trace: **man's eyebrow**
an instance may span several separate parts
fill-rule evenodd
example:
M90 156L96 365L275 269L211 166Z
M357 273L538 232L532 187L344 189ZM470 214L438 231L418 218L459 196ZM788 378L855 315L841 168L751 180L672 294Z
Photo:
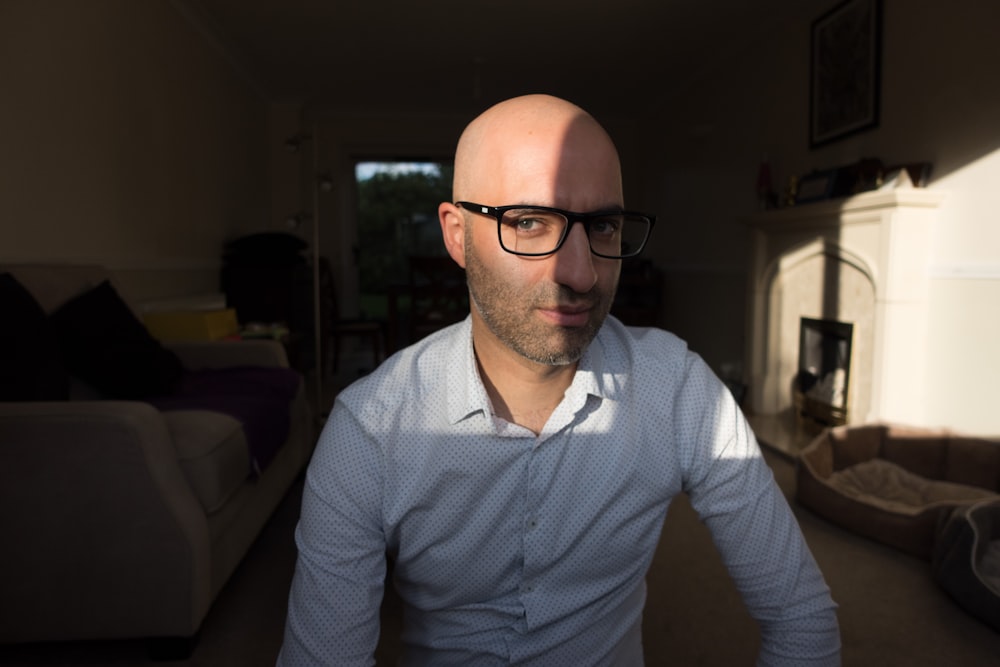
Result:
M566 212L580 214L611 213L615 213L624 211L625 207L618 203L614 203L581 211L543 204L521 203L507 205L510 207L524 208L529 209L533 208L548 209L553 209Z

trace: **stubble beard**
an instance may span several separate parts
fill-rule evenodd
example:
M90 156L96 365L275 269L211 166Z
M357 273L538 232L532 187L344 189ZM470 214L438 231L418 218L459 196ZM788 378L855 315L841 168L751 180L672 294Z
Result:
M520 295L511 294L510 286L485 268L478 258L469 237L465 244L466 271L472 304L487 327L496 338L522 357L539 364L550 366L563 366L576 363L596 336L610 309L614 289L606 295L597 287L586 293L578 293L562 285L539 284L533 292ZM544 306L579 304L581 301L591 305L591 318L582 327L562 327L541 323L533 314L536 308Z

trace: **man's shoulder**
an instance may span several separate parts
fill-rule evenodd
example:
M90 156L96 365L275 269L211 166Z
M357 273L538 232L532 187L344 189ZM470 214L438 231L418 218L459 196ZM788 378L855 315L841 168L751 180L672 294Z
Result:
M712 376L712 372L699 354L691 350L686 341L673 333L659 328L626 326L616 319L609 317L596 340L598 349L593 358L593 368L605 381L613 377L615 385L628 388L636 396L661 396L686 391L692 382L704 383Z
M366 411L391 409L395 405L416 400L426 400L428 395L444 385L447 378L452 374L462 372L464 352L468 347L469 328L467 321L462 321L433 333L393 354L368 375L355 381L338 394L339 401L356 410L365 405Z
M620 358L634 370L646 363L683 363L693 355L686 342L675 334L666 330L654 327L639 327L626 325L616 318L609 316L598 337L606 355L615 358Z

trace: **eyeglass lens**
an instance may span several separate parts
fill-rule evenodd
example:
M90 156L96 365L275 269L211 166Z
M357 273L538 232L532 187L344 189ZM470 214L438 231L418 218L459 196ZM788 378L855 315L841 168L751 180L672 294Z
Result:
M536 254L546 254L556 251L569 223L565 216L555 212L532 209L513 209L504 211L500 226L500 237L503 248L513 253ZM585 219L592 251L599 254L613 257L634 255L641 248L649 232L650 222L646 217L620 214L609 214Z

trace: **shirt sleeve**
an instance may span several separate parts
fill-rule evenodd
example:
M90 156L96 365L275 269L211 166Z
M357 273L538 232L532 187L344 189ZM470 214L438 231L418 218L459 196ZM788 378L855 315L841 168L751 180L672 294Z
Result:
M295 532L298 557L290 592L284 642L276 664L280 667L334 665L341 667L372 665L379 634L379 614L386 572L385 541L381 518L382 476L378 448L345 407L337 402L321 435L306 475L300 519Z
M757 664L767 666L840 665L840 639L835 603L789 506L762 456L751 429L725 386L699 360L692 370L677 416L686 419L688 468L685 487L693 506L711 532L714 541L749 610L761 628L761 646Z

